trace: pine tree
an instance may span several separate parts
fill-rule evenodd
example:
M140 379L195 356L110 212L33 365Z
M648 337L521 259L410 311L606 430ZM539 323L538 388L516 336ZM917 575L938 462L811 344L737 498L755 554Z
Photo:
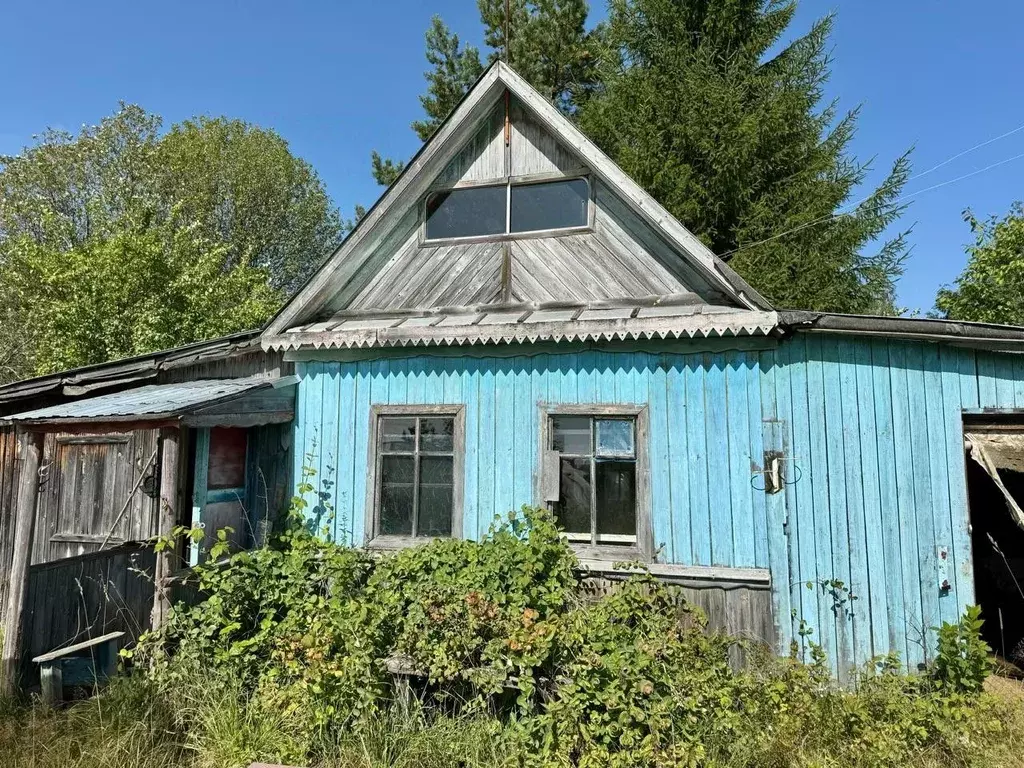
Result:
M412 127L422 142L426 141L469 89L483 71L478 49L472 46L461 46L458 35L450 31L439 16L434 16L426 35L426 58L433 68L424 74L428 84L426 93L420 96L420 102L425 113L425 119L412 122ZM371 155L372 173L378 183L386 187L391 185L404 168L404 162L384 158L375 150Z
M586 0L510 0L508 60L530 83L570 115L590 96L595 81L599 32L585 28L589 8ZM426 118L412 122L411 126L421 140L425 142L454 108L480 75L484 69L478 48L461 44L457 34L452 33L439 17L434 16L426 35L426 57L432 68L425 73L427 91L419 98ZM505 0L477 0L486 44L490 49L486 62L491 63L505 51ZM383 157L376 151L371 154L372 175L379 184L389 187L402 171L404 163Z
M837 117L835 104L822 104L823 88L829 75L828 47L833 18L823 17L805 34L779 49L778 43L792 21L796 3L779 0L612 0L599 79L602 85L579 114L581 128L629 174L720 256L731 257L731 265L778 306L856 313L893 311L894 282L901 272L907 248L902 234L885 241L871 254L866 249L900 216L899 194L910 173L908 155L897 158L887 178L861 202L851 202L869 169L848 154L858 112Z

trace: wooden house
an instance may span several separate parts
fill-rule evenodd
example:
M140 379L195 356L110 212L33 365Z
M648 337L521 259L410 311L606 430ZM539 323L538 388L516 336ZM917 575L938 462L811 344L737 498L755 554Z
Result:
M683 585L719 626L787 650L791 640L820 642L839 675L877 655L895 652L913 666L933 653L932 626L955 619L976 599L974 567L987 541L972 538L965 467L964 429L1012 430L1024 397L1024 329L971 324L777 311L681 225L509 67L499 62L490 68L333 256L264 330L262 345L297 366L294 472L310 462L328 495L310 497L311 514L339 541L386 549L437 536L480 537L497 516L529 503L551 506L586 565L600 574L617 561L643 559L655 574ZM975 512L988 518L1006 513L1002 498ZM1024 551L1022 533L1012 525L1006 546Z
M140 413L136 382L122 383L118 407L143 430L202 447L202 431L231 413L260 434L272 434L276 461L286 454L289 487L307 465L317 472L307 514L336 541L386 550L444 536L481 537L497 517L526 504L552 507L585 568L611 578L615 562L641 559L659 577L680 585L719 627L787 651L791 643L820 642L841 679L853 666L894 651L911 665L927 662L934 649L932 626L957 619L966 605L979 601L991 618L1006 612L1003 641L1024 637L1024 623L1012 624L1010 613L1023 615L987 537L997 542L1011 572L1024 552L1024 534L1007 510L1023 495L1024 329L946 321L845 316L775 309L647 194L508 66L491 66L347 239L261 333L243 341L263 348L240 374L195 370L175 382L267 376L282 385L241 386L239 408L208 398L184 410ZM59 435L125 430L127 422L109 423L111 403L85 398L7 411L12 429L56 435L29 449L51 466L62 446ZM214 471L199 447L179 450L176 492L182 519L217 526L221 521L198 490ZM22 482L24 506L36 504L34 557L61 553L62 503ZM142 505L149 532L166 530L158 508ZM114 510L81 537L106 535ZM79 474L75 499L112 499L82 489ZM145 395L167 405L167 391ZM152 442L132 450L145 459Z

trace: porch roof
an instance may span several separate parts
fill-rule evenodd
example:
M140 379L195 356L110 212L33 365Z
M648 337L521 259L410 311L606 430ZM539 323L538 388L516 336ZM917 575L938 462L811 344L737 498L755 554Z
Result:
M294 376L277 378L255 377L236 379L209 379L170 384L150 385L122 392L101 395L6 416L1 421L23 425L118 423L145 422L176 422L189 426L249 426L290 421L294 416L293 394L291 388L298 382Z

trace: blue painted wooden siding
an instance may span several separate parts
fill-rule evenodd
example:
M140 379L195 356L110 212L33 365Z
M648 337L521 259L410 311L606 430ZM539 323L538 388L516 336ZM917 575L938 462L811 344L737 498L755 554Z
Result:
M310 455L326 499L309 498L311 513L322 526L330 516L330 533L338 540L362 544L369 459L370 407L375 404L457 403L466 405L466 448L463 525L466 537L483 535L496 516L532 503L538 466L539 403L641 403L650 408L650 460L654 539L666 562L768 567L765 498L750 462L761 463L760 382L757 351L662 355L642 352L586 352L506 358L460 358L421 356L353 362L314 362L298 364L300 382L296 424L296 474Z
M913 666L934 655L934 627L944 621L955 621L974 596L963 441L963 413L986 408L1024 409L1024 358L927 343L880 340L858 340L826 335L799 335L762 356L763 416L777 428L787 460L784 512L789 557L772 563L777 615L784 636L798 637L801 619L813 632L810 639L823 645L839 677L845 677L851 666L892 651ZM844 602L845 593L832 594L817 583L838 579L858 598ZM939 547L948 548L948 566L939 563ZM943 576L951 581L949 590L939 588Z
M809 639L822 644L839 676L876 655L896 651L912 665L926 660L931 651L930 627L956 618L973 597L961 412L982 408L1024 408L1024 359L933 344L800 334L775 348L720 351L582 351L503 358L411 356L354 362L301 363L295 439L296 473L310 453L327 504L311 499L312 512L337 540L362 543L369 462L367 452L371 404L457 403L466 405L464 536L482 536L496 515L532 502L538 462L538 403L642 403L650 408L649 452L654 539L664 562L771 568L781 649L798 636L801 623L814 630ZM760 471L766 449L783 452L786 487L781 494L765 495ZM948 547L950 590L939 590L938 547ZM841 580L857 599L821 589L819 581Z

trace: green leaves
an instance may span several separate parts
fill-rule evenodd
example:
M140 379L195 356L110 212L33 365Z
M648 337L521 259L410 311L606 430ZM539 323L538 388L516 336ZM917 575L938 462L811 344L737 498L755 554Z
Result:
M339 241L341 222L310 166L294 156L278 134L235 120L208 118L185 122L160 135L161 119L133 105L122 105L120 111L76 136L49 130L19 156L0 158L0 319L9 339L0 339L0 378L15 378L130 356L260 326L281 304L287 291L296 286Z
M953 288L945 287L939 291L936 301L936 308L949 319L1008 324L1024 324L1024 204L1017 202L1005 217L998 219L994 217L984 221L978 220L968 211L963 215L975 236L975 244L968 248L968 264Z
M767 60L764 55L787 34L796 3L719 0L699 3L670 0L616 0L611 6L598 75L601 86L578 115L581 128L631 176L719 255L732 255L731 265L777 306L844 312L892 312L894 280L900 275L907 247L899 234L874 246L903 210L897 198L910 173L908 156L898 157L884 181L862 203L850 205L869 169L847 154L856 121L856 111L836 119L834 104L821 104L822 88L829 77L831 18L826 16Z
M943 690L956 694L976 694L981 692L985 680L992 671L993 663L990 648L981 637L981 628L984 622L981 616L981 608L977 605L968 607L958 623L952 624L945 622L938 629L938 650L934 664L933 677Z

